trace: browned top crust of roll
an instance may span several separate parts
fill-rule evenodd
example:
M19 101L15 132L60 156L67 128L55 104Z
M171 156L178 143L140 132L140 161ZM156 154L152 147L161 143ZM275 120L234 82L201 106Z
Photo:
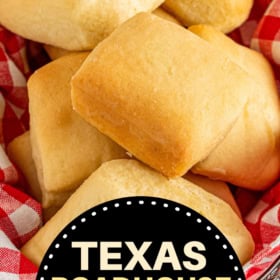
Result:
M210 43L184 28L149 13L140 13L122 25L92 51L72 79L72 100L74 109L86 120L126 149L137 158L169 177L181 176L197 163L206 158L209 154L226 136L233 127L242 114L250 95L260 90L251 76L243 69Z

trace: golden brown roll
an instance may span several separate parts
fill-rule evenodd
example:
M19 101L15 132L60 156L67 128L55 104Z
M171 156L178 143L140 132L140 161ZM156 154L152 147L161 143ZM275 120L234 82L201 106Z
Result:
M251 236L239 217L227 203L187 180L182 178L169 179L138 161L130 159L121 159L109 161L101 165L75 192L67 201L63 206L21 249L22 253L37 265L41 263L43 257L49 247L59 232L75 218L87 210L99 204L113 199L131 196L153 196L161 198L169 199L187 206L198 212L213 223L225 236L229 241L233 247L242 263L246 262L252 255L254 248L254 244Z
M234 29L240 26L248 17L251 10L253 4L253 0L221 0L223 1L211 0L165 0L163 7L168 11L179 19L184 25L189 26L196 24L208 24L213 26L223 32L228 33Z
M27 182L27 186L26 192L38 201L41 201L42 194L40 186L38 179L35 165L32 156L32 150L30 140L30 132L28 131L15 138L11 141L7 147L7 153L10 159L13 161L23 174Z
M243 69L250 75L261 90L253 92L248 103L243 113L230 132L220 144L210 153L208 157L197 164L192 168L193 172L197 173L221 180L225 180L234 184L248 188L258 190L268 188L279 177L280 171L280 108L279 97L275 79L271 65L269 63L262 54L246 47L240 45L236 43L227 36L210 26L204 25L197 25L189 27L189 30L206 40Z
M42 202L43 208L47 208L61 205L69 196L102 162L113 159L126 157L126 151L106 136L101 133L95 128L86 122L72 109L71 98L70 81L72 76L77 70L88 54L86 53L68 55L57 59L42 67L33 74L28 81L28 88L30 119L30 139L32 151L32 155L35 165L42 193Z
M52 195L40 187L40 184L38 180L37 172L34 161L32 155L32 149L30 141L30 131L28 131L13 139L9 144L7 148L7 152L10 159L12 160L22 173L26 181L25 191L39 202L42 203L42 199L44 196L44 204L42 208L42 212L43 222L45 222L51 218L57 211L71 194L71 192L60 192L51 196L55 196L55 203L45 203L49 200L54 200L48 198ZM49 206L44 206L46 204Z
M188 30L180 26L148 13L141 13L129 20L121 26L93 50L73 77L72 82L72 100L74 108L83 118L126 149L137 158L169 177L181 176L199 162L206 158L225 138L242 116L252 95L260 95L261 88L251 75L216 47ZM258 143L263 141L263 135L267 140L267 135L260 134L260 138L251 140Z
M161 0L135 0L123 2L122 0L113 1L79 0L58 0L54 1L36 0L11 0L7 1L0 1L0 24L23 37L39 42L70 50L91 50L101 41L109 35L120 24L139 12L143 11L148 12L152 11L164 2Z
M51 60L53 60L68 54L74 53L71 51L61 48L46 44L44 44L44 48ZM180 24L180 22L173 16L164 10L163 8L159 7L154 10L153 13L154 14L160 17L175 23L178 24Z

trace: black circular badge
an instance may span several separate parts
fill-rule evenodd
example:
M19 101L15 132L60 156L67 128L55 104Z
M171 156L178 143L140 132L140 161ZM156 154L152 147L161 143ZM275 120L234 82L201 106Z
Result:
M236 254L230 244L220 231L208 220L193 210L177 202L155 197L141 197L137 196L112 200L101 204L85 212L71 222L57 237L49 248L39 268L37 280L214 280L245 280L244 272Z

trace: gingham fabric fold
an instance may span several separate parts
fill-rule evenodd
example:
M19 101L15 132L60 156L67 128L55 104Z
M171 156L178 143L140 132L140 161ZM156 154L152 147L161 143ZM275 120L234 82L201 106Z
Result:
M28 129L28 102L26 82L32 71L47 62L45 55L41 55L42 45L25 40L6 30L0 26L0 280L32 280L36 278L38 268L22 255L19 249L25 242L35 234L42 224L41 205L24 192L24 184L17 169L8 158L5 152L7 144L14 138ZM235 194L243 216L245 224L252 234L256 244L256 250L252 259L243 267L247 280L255 280L263 274L280 254L280 181L264 193L257 193L238 188ZM253 8L247 21L239 28L232 32L229 36L245 46L254 48L263 53L271 62L275 71L275 77L280 86L280 70L279 61L280 53L279 40L280 25L279 21L280 13L279 7L280 0L255 0Z
M0 182L4 182L12 184L18 182L18 172L5 153L5 148L8 142L18 135L24 132L28 123L27 116L28 112L27 108L28 104L26 88L26 81L28 70L27 62L25 56L25 41L21 38L0 27Z
M252 280L256 279L265 272L265 271L280 255L280 183L278 183L265 193L252 209L246 216L244 221L246 226L252 234L256 245L254 257L245 265L244 269L248 280Z
M0 199L1 203L0 214L0 228L17 248L20 248L26 241L30 239L39 228L41 225L41 208L38 202L37 202L29 196L13 187L6 184L0 184Z
M37 275L37 267L33 264L24 256L19 251L5 234L4 232L0 230L0 279L5 280L35 280Z
M28 127L28 102L26 85L26 81L30 73L26 56L26 41L15 35L0 27L0 280L31 280L36 278L38 268L21 254L19 248L30 238L31 238L41 225L42 221L41 209L41 205L23 192L17 187L13 187L20 185L21 189L25 188L21 184L19 172L9 159L5 151L7 145L12 139L25 131ZM8 185L13 183L13 186Z
M24 193L13 187L3 183L0 186L0 200L1 204L0 211L0 279L6 280L11 279L35 279L37 271L37 267L34 265L20 253L19 248L36 233L40 227L42 222L41 207L38 202L37 202Z
M280 0L275 0L271 2L264 15L259 22L251 40L251 47L261 52L273 63L280 65Z

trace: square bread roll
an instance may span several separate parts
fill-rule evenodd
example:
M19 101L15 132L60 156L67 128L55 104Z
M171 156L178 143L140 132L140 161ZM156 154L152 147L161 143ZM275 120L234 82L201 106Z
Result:
M208 25L197 25L189 27L189 30L193 32L217 48L230 59L241 67L250 75L261 90L252 93L250 100L246 105L244 112L230 132L225 138L207 157L192 168L193 172L231 183L240 186L256 190L262 190L270 186L279 178L280 170L280 100L275 78L271 65L263 55L253 50L238 44L218 30Z
M44 208L48 208L56 205L60 206L79 185L102 163L108 160L127 157L125 150L85 121L72 109L71 98L70 81L72 76L77 70L88 54L86 53L68 55L53 61L42 67L33 74L28 81L29 108L30 114L30 139L33 157L42 193L42 203Z
M172 179L169 179L139 161L132 159L120 159L109 161L104 163L95 171L91 175L73 194L56 214L21 248L21 252L37 265L39 266L47 250L60 231L74 219L87 210L104 202L119 198L134 196L152 196L172 200L187 206L199 213L213 223L226 237L233 247L242 264L249 260L253 253L254 247L254 243L250 234L235 211L226 202L186 179L181 177Z
M112 1L106 0L99 1L95 0L58 0L54 1L36 0L10 0L8 1L0 1L0 24L12 31L28 39L69 50L81 51L82 50L92 50L98 43L104 39L117 27L131 17L140 12L151 12L162 4L165 0L128 0L130 1L116 0Z
M213 0L165 0L162 6L169 12L175 16L186 26L190 26L196 24L208 24L213 26L224 33L228 33L232 31L236 28L240 26L249 16L254 0L219 0L221 1Z
M30 131L26 131L26 132L13 139L9 144L7 148L7 152L9 157L19 169L22 173L26 181L25 190L26 192L39 202L42 203L42 199L44 198L44 203L42 207L43 222L45 222L51 218L63 204L73 192L69 192L49 193L43 188L42 190L38 179L36 167L32 155L32 149L30 141ZM55 203L48 203L47 200L55 201ZM48 206L46 208L45 204Z
M12 162L17 166L24 176L24 177L27 182L27 186L26 192L38 201L41 201L42 193L38 179L37 174L36 168L32 156L32 150L30 140L30 131L26 131L26 132L13 139L7 146L7 153Z
M45 46L43 46L49 57L52 60L56 59L65 55L70 54L75 51L71 51L61 48L46 44L43 45ZM163 8L159 7L154 10L153 13L154 14L164 19L168 20L177 24L181 24L175 17L170 14L165 10Z
M169 177L182 176L194 165L207 157L210 152L224 139L241 115L248 100L248 94L260 90L248 73L226 56L221 53L220 49L213 46L203 39L177 24L167 21L149 13L140 13L123 24L93 50L73 77L72 82L72 99L74 110L95 127L121 145L137 158Z

